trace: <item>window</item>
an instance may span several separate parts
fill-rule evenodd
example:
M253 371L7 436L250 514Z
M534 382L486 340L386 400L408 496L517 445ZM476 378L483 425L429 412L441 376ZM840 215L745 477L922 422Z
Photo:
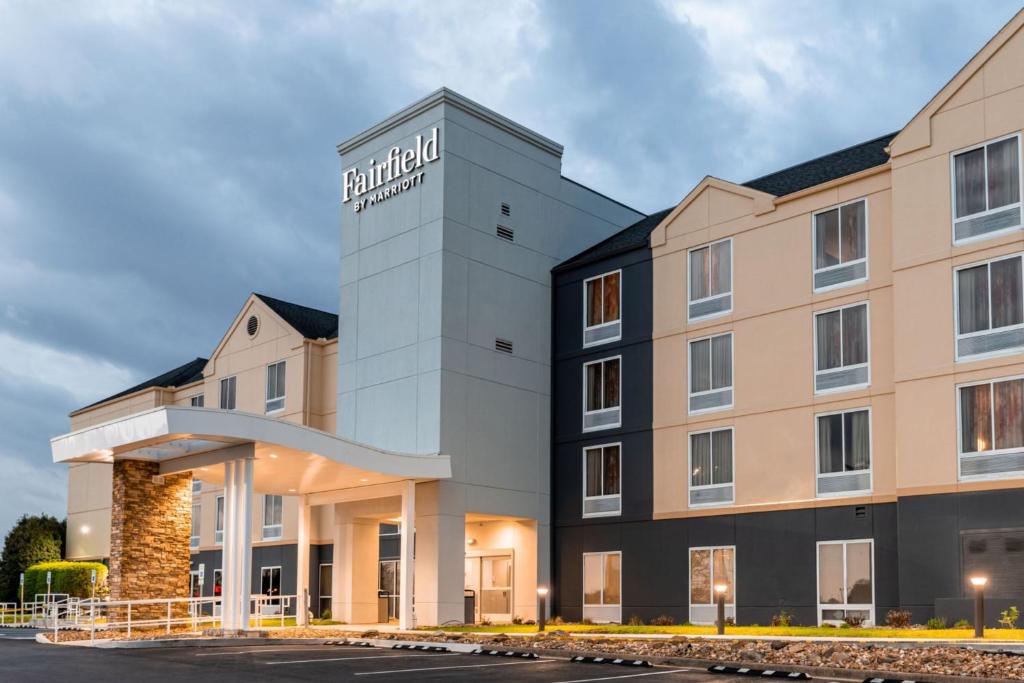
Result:
M815 392L819 393L863 387L870 384L868 303L864 302L815 314Z
M731 546L691 548L689 552L690 595L689 604L689 622L696 624L713 624L717 617L717 596L714 590L715 585L724 584L727 588L725 593L726 617L735 619L735 547Z
M733 404L733 377L732 332L689 342L689 410L691 414L731 408Z
M822 291L866 280L868 275L867 262L867 200L860 199L814 214L813 219L814 267L813 286L815 291Z
M614 357L584 364L583 371L584 412L583 421L583 431L588 431L618 427L621 423L620 396L620 373L621 357Z
M616 271L591 278L584 281L584 336L583 343L585 347L617 340L621 338L621 312L620 308L621 292L621 271Z
M222 596L222 569L215 569L213 573L213 578L214 582L213 587L213 594L216 598Z
M262 614L279 614L281 609L281 603L280 599L281 591L281 566L261 567L261 594L271 599L262 602L261 609Z
M953 196L953 242L961 242L1021 228L1021 179L1020 134L1014 134L951 155L952 192Z
M1024 472L1024 378L1018 377L962 386L958 390L959 426L959 475L961 479L980 479L1019 476Z
M266 401L266 413L271 413L283 410L285 406L285 374L286 364L284 360L267 366Z
M621 469L620 453L622 444L610 444L587 448L583 450L584 484L583 517L591 517L619 515L621 511L621 487L620 483Z
M190 570L189 575L189 594L191 598L197 598L201 597L201 586L199 583L199 572L196 570ZM191 604L189 608L192 608Z
M262 537L264 540L273 539L279 539L282 535L282 516L283 498L279 495L263 495L263 514Z
M583 582L584 592L583 617L599 623L606 623L610 622L621 623L621 552L583 553Z
M190 398L190 403L191 407L204 407L204 394L198 394Z
M859 618L867 625L874 624L873 559L873 540L819 542L817 546L818 564L819 624L829 623L838 624L848 618Z
M378 590L387 592L388 596L388 620L399 618L401 564L399 560L379 560L378 586Z
M401 527L400 523L381 523L379 526L379 537L397 537L401 535Z
M955 275L957 330L957 360L974 359L1024 351L1024 281L1022 277L1022 254L1015 255L957 269Z
M198 548L200 543L200 524L201 506L197 503L193 503L192 508L191 525L190 548Z
M691 507L726 504L734 502L733 461L733 428L715 430L690 434L689 465L690 476L689 503Z
M332 593L333 569L332 564L319 564L319 571L318 592L319 596L318 605L318 614L321 619L329 618L332 607Z
M215 543L219 544L223 544L224 526L224 496L218 496L216 499L216 511L215 534Z
M236 407L236 377L228 377L220 380L220 409L227 410L234 410Z
M727 239L689 251L688 305L688 318L692 321L727 313L732 310L732 276L731 239Z
M193 478L191 484L191 492L193 499L201 494L202 486L202 481L198 479Z
M871 437L870 410L866 408L819 415L816 419L817 455L818 462L817 483L817 496L844 495L852 493L865 493L871 491Z

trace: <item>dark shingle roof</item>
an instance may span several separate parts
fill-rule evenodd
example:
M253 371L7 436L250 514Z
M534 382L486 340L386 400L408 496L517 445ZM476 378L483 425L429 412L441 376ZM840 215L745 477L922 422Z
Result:
M619 254L636 248L646 246L650 234L657 226L675 207L671 207L661 211L651 214L600 242L559 264L552 270L556 272L598 261L613 255Z
M890 156L885 152L885 148L896 135L897 131L790 167L743 183L745 186L777 196L787 195L820 184L886 163Z
M119 398L150 388L164 388L181 387L202 379L203 369L208 362L206 358L198 357L191 361L155 377L149 379L139 384L84 407L78 410L84 410L106 402Z
M333 339L338 337L338 315L324 311L276 299L259 293L254 293L257 297L307 339Z

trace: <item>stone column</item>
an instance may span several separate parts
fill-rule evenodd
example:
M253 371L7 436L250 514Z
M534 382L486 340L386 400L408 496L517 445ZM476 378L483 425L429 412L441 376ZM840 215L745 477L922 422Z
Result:
M189 597L190 542L191 528L191 476L190 472L159 476L159 464L145 461L117 460L113 465L110 571L108 580L113 600ZM157 607L150 610L133 608L132 618L154 618L166 615L166 607Z

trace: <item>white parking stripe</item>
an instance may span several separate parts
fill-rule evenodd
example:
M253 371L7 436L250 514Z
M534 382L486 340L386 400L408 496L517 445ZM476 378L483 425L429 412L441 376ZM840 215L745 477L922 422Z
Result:
M603 681L623 679L651 676L662 675L674 673L692 671L691 669L681 668L677 669L623 675L581 679L576 679L565 681L559 681L555 683L586 683L592 681Z
M399 655L377 655L350 657L328 658L323 658L299 660L273 661L263 662L263 664L270 665L295 664L358 660L392 658L425 657L456 656L459 653L442 653L420 654L403 654Z
M491 664L469 665L462 665L442 667L434 667L394 670L365 672L355 672L355 676L419 672L443 670L483 668L489 667L532 664L551 663L559 662L562 660L550 659L504 662Z
M320 651L337 651L344 646L336 646L312 648L301 645L296 645L288 648L282 647L273 648L271 647L259 647L236 651L203 653L197 653L194 655L198 657L213 656L221 656L245 654L251 653L293 651L299 652ZM347 646L353 648L357 646ZM361 647L357 649L366 649Z

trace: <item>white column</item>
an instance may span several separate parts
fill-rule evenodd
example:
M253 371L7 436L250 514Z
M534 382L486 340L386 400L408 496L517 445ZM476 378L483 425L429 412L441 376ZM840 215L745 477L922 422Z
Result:
M254 461L248 458L238 462L242 477L242 484L239 488L240 508L239 522L241 526L239 550L241 557L240 567L242 595L242 608L239 613L242 622L239 628L246 631L249 626L248 618L251 592L252 546L253 479L254 475Z
M298 626L304 626L308 624L309 607L306 603L309 587L309 577L310 569L309 565L310 549L310 507L307 495L301 495L299 500L297 538L296 583L296 617Z
M221 624L223 629L228 630L237 628L234 618L235 611L234 598L237 589L236 584L234 549L234 496L235 492L234 477L234 461L229 461L224 464L224 517L222 539L222 557Z
M402 495L401 518L400 565L400 586L399 625L401 629L410 629L416 625L413 616L413 581L415 568L413 554L415 526L415 482L407 479L404 483Z

